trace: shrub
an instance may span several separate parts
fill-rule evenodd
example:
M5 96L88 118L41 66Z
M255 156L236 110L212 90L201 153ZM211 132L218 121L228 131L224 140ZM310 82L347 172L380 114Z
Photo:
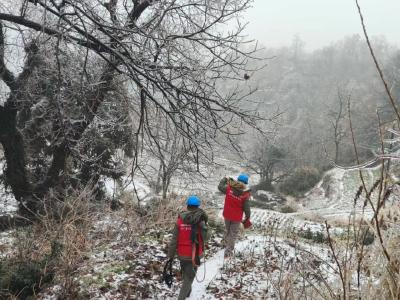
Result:
M280 208L280 212L285 213L291 213L296 212L296 209L288 205L285 205Z
M63 246L54 241L51 246L52 247L50 255L48 255L41 260L18 260L14 258L0 262L0 291L6 291L6 294L17 295L21 299L25 299L38 293L44 284L51 282L55 276L54 261L58 259ZM0 293L0 296L7 296Z
M285 181L280 185L280 190L284 193L295 196L299 196L306 192L314 186L321 178L321 174L316 168L310 167L302 167L295 170L293 174Z
M374 240L375 240L375 236L373 231L364 225L362 225L361 231L359 237L358 235L356 240L356 235L354 231L353 230L349 230L349 234L347 231L341 233L338 237L343 240L347 240L350 236L351 241L357 243L362 244L367 246L373 244Z
M270 204L268 204L262 201L250 200L249 199L249 203L250 207L252 207L264 209L273 210L274 208L274 206Z
M305 239L311 240L317 243L324 243L328 240L327 239L323 233L318 231L312 232L309 227L307 230L302 230L298 232L298 236Z
M256 193L259 190L272 191L272 192L274 191L274 187L272 186L271 182L267 181L263 181L255 185L252 185L251 188L252 192Z
M0 262L0 299L7 299L16 296L20 299L36 299L37 293L41 291L44 285L51 282L55 279L61 287L58 297L66 299L76 299L76 292L79 286L74 280L74 275L83 258L91 247L91 239L89 233L98 217L94 206L95 190L89 186L81 190L71 190L70 194L62 195L55 192L51 193L39 203L43 209L43 213L38 215L34 223L30 226L14 231L13 247L15 255Z
M374 242L375 236L373 232L367 228L366 228L362 230L362 241L363 245L370 245Z
M5 297L12 295L17 295L23 299L26 299L27 297L37 293L40 289L40 284L42 281L43 275L43 271L40 262L22 262L2 261L0 264L0 297Z
M211 229L216 234L223 234L225 231L225 227L223 222L219 221L216 217L212 216L209 216L208 225L210 229L209 230L211 233Z

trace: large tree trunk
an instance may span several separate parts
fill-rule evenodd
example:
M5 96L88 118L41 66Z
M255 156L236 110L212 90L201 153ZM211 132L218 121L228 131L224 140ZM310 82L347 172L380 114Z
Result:
M64 140L54 147L52 160L44 178L40 182L36 183L31 182L28 173L27 167L26 146L22 135L17 126L17 108L11 106L12 100L18 96L18 91L14 93L12 90L10 96L4 107L0 106L0 142L3 146L6 163L5 178L6 184L10 186L13 193L20 206L19 214L30 219L34 219L35 212L40 208L40 201L50 189L56 186L60 181L60 174L65 168L65 164L70 152L69 146L73 145L79 141L85 131L91 123L100 105L103 101L109 89L115 73L111 65L107 65L104 70L100 79L102 83L98 88L87 97L88 114L85 117L85 121L78 125L73 131L73 137L63 137ZM74 142L67 143L67 138L71 138Z
M167 176L164 172L162 180L162 199L164 200L166 199L168 187L167 182Z
M334 160L337 165L339 162L339 141L335 140L335 160Z
M157 195L161 190L162 188L161 182L162 174L162 162L160 162L160 164L157 176L157 180L155 186L155 191Z
M5 37L1 20L0 23L0 78L10 89L10 94L4 106L0 106L0 142L4 149L6 164L5 181L10 187L16 199L20 204L21 211L26 217L28 212L35 212L40 206L40 202L52 187L56 187L61 181L60 177L65 169L66 162L71 153L72 148L78 144L86 130L92 122L107 94L112 87L112 82L117 74L116 70L122 62L120 53L116 49L120 48L119 38L123 39L123 35L117 34L110 38L109 47L76 26L71 26L84 37L71 37L68 41L93 50L103 58L105 63L98 79L98 83L95 87L88 90L87 94L81 98L85 101L82 121L71 125L65 136L61 135L57 137L58 141L53 141L51 160L46 167L44 178L35 179L29 172L30 155L36 155L29 152L22 132L19 131L18 122L18 114L25 110L29 110L29 107L18 107L17 103L22 103L26 95L22 95L36 67L41 66L40 55L40 50L35 40L25 48L27 57L23 71L16 77L5 65ZM38 24L22 17L2 14L2 19L33 29L49 36L59 37L58 29L50 29L44 24ZM124 26L128 28L133 27L135 22L149 5L151 1L136 2L129 16L129 22ZM42 7L60 20L69 21L65 16L55 10L50 10L46 2L38 1ZM116 0L111 5L116 5ZM109 13L113 14L111 8ZM136 78L136 83L140 82ZM35 215L31 214L29 218Z
M25 204L29 207L32 200L32 188L27 175L25 150L23 138L16 126L16 110L7 106L3 107L0 106L0 143L2 144L6 161L5 180L6 185L10 186L13 193L17 201L21 204Z

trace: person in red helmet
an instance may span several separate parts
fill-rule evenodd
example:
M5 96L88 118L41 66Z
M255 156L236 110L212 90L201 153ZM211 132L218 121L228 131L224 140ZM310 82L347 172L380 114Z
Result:
M201 201L197 196L192 195L186 200L187 210L179 214L174 228L172 240L171 240L168 251L168 256L171 261L177 253L180 262L182 273L183 283L177 300L182 300L189 296L191 292L191 287L196 274L197 269L200 264L200 259L203 255L204 249L204 244L207 237L207 226L208 216L203 210L199 208Z
M224 241L225 241L225 250L224 257L228 258L232 256L236 239L240 229L240 223L244 223L245 227L251 226L250 219L250 209L249 200L251 196L250 190L246 187L250 177L246 174L240 174L236 180L226 177L221 180L218 186L218 189L225 194L225 199L223 212L223 216L225 220L225 225L226 229ZM245 215L245 219L243 221L243 214Z

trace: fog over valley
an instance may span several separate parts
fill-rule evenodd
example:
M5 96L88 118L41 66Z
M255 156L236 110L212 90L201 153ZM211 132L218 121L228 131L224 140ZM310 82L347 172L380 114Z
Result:
M0 0L0 299L193 299L400 299L400 163L400 36L398 15L400 2L396 0L284 0Z

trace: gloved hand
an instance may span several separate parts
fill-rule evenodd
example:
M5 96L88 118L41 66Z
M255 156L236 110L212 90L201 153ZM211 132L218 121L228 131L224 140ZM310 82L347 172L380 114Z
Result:
M252 225L251 220L250 222L250 218L246 218L246 219L242 221L242 223L245 229L247 229L251 227Z

